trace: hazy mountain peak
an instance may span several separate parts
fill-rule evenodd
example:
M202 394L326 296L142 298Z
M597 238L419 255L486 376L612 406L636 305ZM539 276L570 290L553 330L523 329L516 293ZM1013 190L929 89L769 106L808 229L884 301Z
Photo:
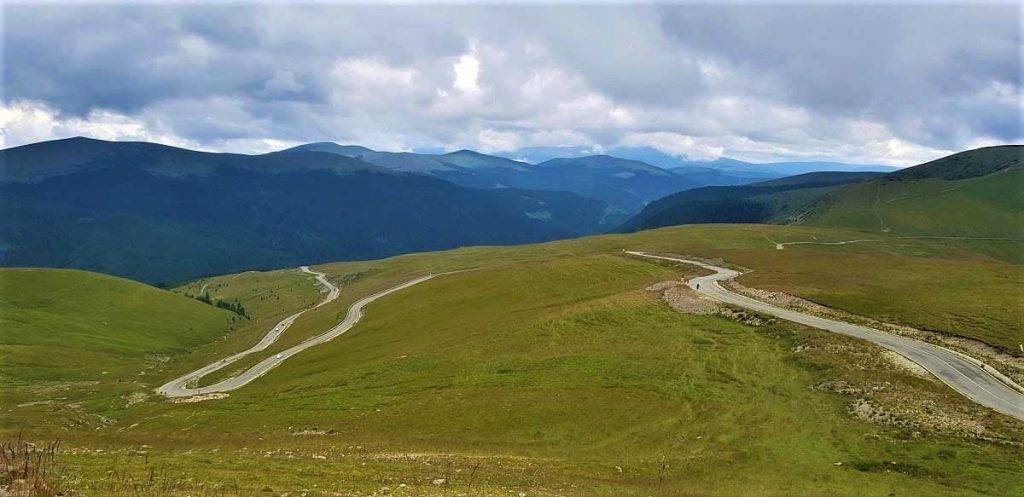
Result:
M638 160L624 159L604 154L573 158L558 158L549 160L537 165L540 167L579 167L597 169L622 169L623 171L642 172L657 176L668 176L672 174L667 171Z
M167 176L208 175L220 168L230 168L274 173L291 172L301 170L328 170L338 173L349 173L353 171L369 171L388 174L394 173L349 156L298 147L284 151L258 155L206 152L147 142L108 141L82 137L76 137L24 145L0 151L0 182L32 183L49 178L85 171L108 170L115 169L125 171L137 170ZM296 158L297 153L304 156L300 159Z
M467 149L464 149L438 156L439 160L461 167L471 169L512 169L520 171L526 171L532 166L528 164L503 157L490 155Z
M482 153L467 149L462 149L444 154L442 155L446 156L458 156L463 155L479 157L492 157Z
M337 143L328 141L324 142L315 142L301 145L284 150L282 152L299 151L307 151L331 153L348 157L358 157L362 155L375 152L374 150L360 145L341 145Z

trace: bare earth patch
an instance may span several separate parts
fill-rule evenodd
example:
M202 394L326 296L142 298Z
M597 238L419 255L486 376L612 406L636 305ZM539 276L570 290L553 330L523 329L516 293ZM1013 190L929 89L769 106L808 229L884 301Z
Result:
M194 403L209 400L217 400L227 398L231 395L226 393L220 392L218 393L213 393L196 395L188 397L183 397L168 399L173 403L179 404L186 403Z
M927 432L948 434L969 439L992 441L1001 444L1020 445L1020 426L1016 421L998 415L953 393L928 373L911 366L908 360L874 345L850 338L814 332L801 344L794 348L793 352L818 364L832 364L840 367L832 370L839 376L824 380L811 387L815 390L839 394L850 398L847 411L853 417L861 421L899 428L914 439Z
M989 431L988 423L977 414L973 405L955 406L932 394L914 389L910 390L903 385L886 381L863 384L840 379L821 381L812 388L816 390L831 392L854 398L847 408L848 414L861 421L910 430L915 438L925 431L949 433L967 438L988 440L1003 443L1014 443Z
M916 405L894 404L885 404L862 397L855 400L849 407L849 412L855 417L864 421L903 428L916 429L930 429L945 432L952 432L969 438L988 439L996 441L986 436L987 430L986 425L978 420L942 409L927 401L922 402Z
M666 302L672 309L682 313L702 315L718 314L724 307L715 301L702 296L679 280L668 280L651 286L645 289L652 292L660 293L662 301Z
M654 284L645 290L660 294L661 300L667 303L670 307L678 312L697 315L718 315L739 321L752 326L760 326L774 320L747 311L743 309L722 304L714 300L704 296L687 286L683 280L671 280Z
M293 430L289 433L293 436L322 436L333 435L336 433L334 429L305 428L304 428L301 429Z
M146 392L135 392L134 393L128 394L122 397L125 401L125 407L130 407L137 404L144 402L149 396Z

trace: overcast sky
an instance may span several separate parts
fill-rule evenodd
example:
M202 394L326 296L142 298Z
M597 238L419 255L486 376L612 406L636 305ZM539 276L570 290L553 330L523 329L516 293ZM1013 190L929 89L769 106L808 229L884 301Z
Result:
M208 150L262 152L304 142L329 140L387 150L470 148L493 153L531 146L587 146L599 151L622 145L654 147L667 153L699 159L727 156L749 160L826 159L908 165L981 145L1022 142L1021 7L1018 3L942 5L736 4L643 4L403 5L369 6L344 5L20 4L3 6L3 80L0 113L3 147L77 135L123 140L146 140Z

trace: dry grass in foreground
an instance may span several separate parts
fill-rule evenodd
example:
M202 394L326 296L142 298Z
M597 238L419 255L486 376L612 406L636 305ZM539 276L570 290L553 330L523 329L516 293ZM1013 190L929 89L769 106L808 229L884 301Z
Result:
M27 441L19 434L15 440L0 442L0 495L21 496L55 496L64 494L56 483L60 469L57 458L60 441L53 441L40 446Z

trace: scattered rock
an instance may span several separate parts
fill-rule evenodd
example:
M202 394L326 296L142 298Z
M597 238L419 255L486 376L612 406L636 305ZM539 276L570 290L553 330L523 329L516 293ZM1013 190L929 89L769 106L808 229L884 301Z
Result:
M757 314L742 309L723 306L718 314L735 320L751 326L760 326L774 322L774 318L765 318Z
M169 400L176 404L201 402L208 400L217 400L227 398L231 395L226 393L220 392L218 393L212 393L196 395L188 397L173 398Z
M442 485L446 483L446 479L444 478L438 478L433 480L432 479L432 484L436 486L438 486Z
M291 431L291 436L322 436L331 435L335 434L335 430L333 429L304 428L303 429Z
M130 407L137 404L144 402L149 396L146 392L135 392L130 394L123 396L125 403L125 407Z
M40 401L34 401L18 404L16 406L17 408L21 408L39 405L47 405L55 402L51 400L42 400Z
M816 390L831 392L848 395L859 395L863 392L862 389L856 387L843 380L826 380L819 383L812 388Z
M914 421L898 415L894 412L873 403L865 398L857 398L850 406L848 410L853 416L861 420L869 422L904 428L915 428L919 425Z

